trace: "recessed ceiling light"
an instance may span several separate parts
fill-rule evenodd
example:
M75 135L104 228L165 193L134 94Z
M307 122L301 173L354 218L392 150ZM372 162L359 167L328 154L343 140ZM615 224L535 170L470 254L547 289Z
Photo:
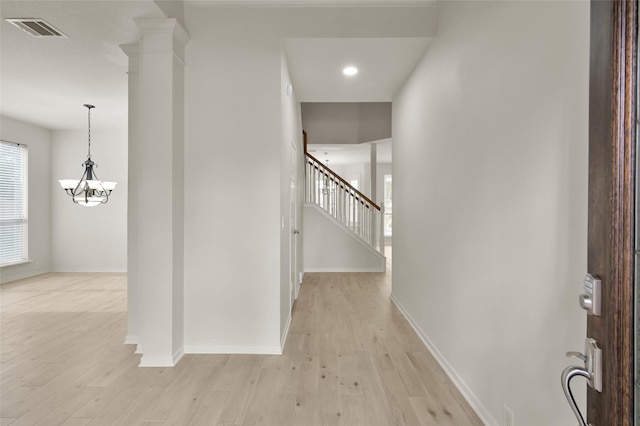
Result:
M343 74L347 76L353 76L357 74L358 73L358 69L356 67L352 66L348 66L343 69Z

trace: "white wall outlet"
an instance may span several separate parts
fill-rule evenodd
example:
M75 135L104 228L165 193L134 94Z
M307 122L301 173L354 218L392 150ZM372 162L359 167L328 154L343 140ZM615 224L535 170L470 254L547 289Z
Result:
M510 408L505 404L504 403L503 409L504 407L503 416L503 426L515 426L514 419L514 415Z

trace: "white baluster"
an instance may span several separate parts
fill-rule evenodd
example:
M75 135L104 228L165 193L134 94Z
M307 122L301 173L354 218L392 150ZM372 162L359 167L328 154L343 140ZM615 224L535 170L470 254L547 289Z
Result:
M380 247L380 252L383 256L385 253L385 247L384 226L384 216L385 208L384 203L381 203L380 208L381 206L380 213L379 241Z
M370 232L369 225L370 221L369 220L370 211L370 207L368 207L368 203L366 204L365 204L363 209L364 213L364 226L363 230L365 238L365 242L366 240L370 245L369 234L369 230Z
M357 207L357 203L352 193L351 198L352 205L351 220L351 226L354 232L356 232L356 219Z
M309 202L312 203L314 202L313 189L314 177L313 172L313 168L310 162L309 164Z
M359 200L358 203L358 207L357 224L358 234L362 239L362 225L363 205L361 201L361 200Z
M363 203L362 207L363 215L363 227L362 229L363 239L368 242L368 215L369 209L367 208L368 204L367 203Z
M311 201L311 178L312 180L311 173L311 168L309 165L309 161L308 159L306 163L307 167L306 174L307 181L305 182L306 184L306 188L305 201L306 199L309 204Z
M374 211L373 206L370 205L367 211L367 219L368 217L367 223L368 221L367 230L367 239L369 243L369 244L373 246L374 244L372 237L373 233L371 232L372 230L371 225L372 227L373 221L373 215Z
M346 192L345 188L343 184L340 194L340 198L342 198L342 210L340 213L340 218L343 225L347 225L347 215L344 213L346 210L347 190Z
M338 220L342 223L342 207L343 197L342 184L338 183L337 188L336 198L337 200L337 216Z
M319 204L319 200L318 187L319 187L318 182L318 169L316 165L314 168L314 204Z

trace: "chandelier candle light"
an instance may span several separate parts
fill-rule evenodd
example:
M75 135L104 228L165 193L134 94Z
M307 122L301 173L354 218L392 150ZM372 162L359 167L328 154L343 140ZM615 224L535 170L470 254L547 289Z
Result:
M88 110L88 153L87 160L81 165L86 169L80 180L66 179L58 180L61 186L69 196L71 196L74 203L89 207L107 203L110 195L117 183L113 182L100 181L94 171L94 167L99 166L91 160L91 109L96 107L92 105L86 104L84 105Z

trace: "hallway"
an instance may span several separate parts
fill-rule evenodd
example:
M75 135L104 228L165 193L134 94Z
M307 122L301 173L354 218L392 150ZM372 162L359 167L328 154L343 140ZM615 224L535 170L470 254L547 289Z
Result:
M306 273L300 296L295 305L289 336L282 356L252 355L185 355L176 368L138 368L139 356L133 354L133 346L122 345L126 329L126 277L121 274L47 274L2 286L1 425L270 425L274 426L367 425L478 425L482 424L445 375L389 298L391 267L386 274L366 273Z

